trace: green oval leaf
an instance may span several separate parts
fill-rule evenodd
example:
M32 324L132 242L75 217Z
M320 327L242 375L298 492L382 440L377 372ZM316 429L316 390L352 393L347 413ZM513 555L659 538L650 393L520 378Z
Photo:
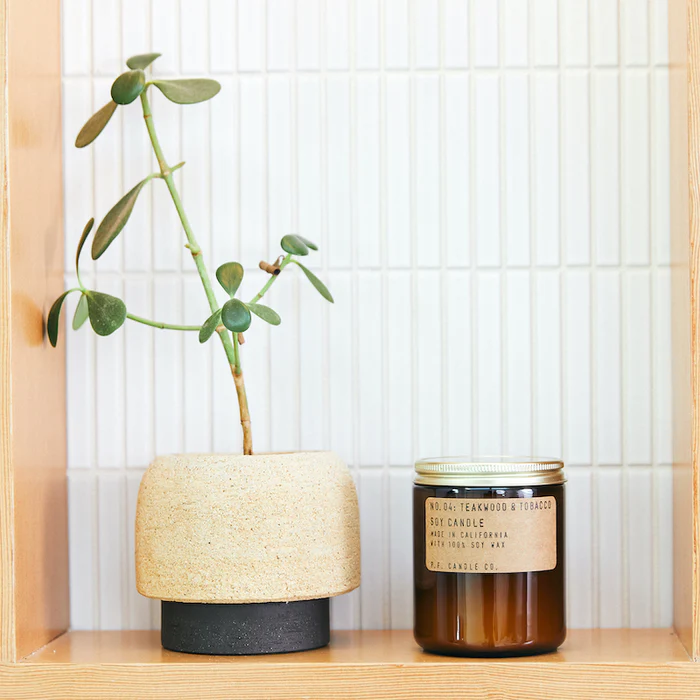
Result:
M297 238L298 238L310 249L315 251L319 251L317 245L308 239L302 236L298 235L297 234Z
M135 100L143 91L145 87L145 75L142 70L132 70L119 75L112 85L111 92L112 99L118 104L124 105L129 104Z
M80 298L75 311L72 323L72 328L77 331L85 322L89 316L87 298L85 294L81 294Z
M76 138L75 145L78 148L82 148L93 142L102 131L110 120L116 109L117 105L115 101L111 101L103 106L99 111L92 115L84 125Z
M126 60L126 65L133 70L144 70L155 60L163 54L160 53L148 53L142 54L135 55Z
M222 311L219 309L206 320L199 331L199 342L204 343L212 336L218 326L221 322Z
M83 230L82 234L77 247L75 263L77 272L79 264L79 260L82 250L91 230L92 230L94 223L94 218L91 218L87 223Z
M301 237L294 234L290 234L284 236L281 240L280 245L286 253L305 256L309 254L309 248L305 242Z
M166 98L175 103L182 104L193 104L208 100L214 97L220 91L221 86L217 81L210 79L178 79L176 80L154 80L151 84L155 85L163 94Z
M94 291L86 291L90 323L95 333L101 336L106 336L111 334L121 327L125 321L127 312L126 307L123 301L113 296Z
M227 301L222 308L221 313L221 318L223 325L231 331L237 333L246 331L251 326L251 313L244 303L239 300L234 298Z
M232 297L235 295L242 281L244 274L244 270L241 264L237 262L230 262L222 265L216 270L216 277L223 289Z
M54 302L52 305L47 318L47 332L50 342L53 347L56 347L58 336L60 315L62 306L65 299L72 289L60 295Z
M294 260L292 261L298 265L315 288L325 299L334 304L334 299L329 291L322 281L312 272L298 261Z
M97 260L104 253L112 242L125 226L132 212L140 191L150 178L146 178L140 182L118 201L107 214L99 225L94 237L91 252L93 260Z
M276 326L281 323L281 318L274 310L267 306L260 304L251 303L246 305L249 310L268 323Z

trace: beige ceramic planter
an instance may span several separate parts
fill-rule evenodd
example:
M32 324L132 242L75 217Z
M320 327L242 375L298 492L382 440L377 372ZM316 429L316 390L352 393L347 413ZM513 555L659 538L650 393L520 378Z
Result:
M247 603L308 600L335 596L357 588L360 582L360 555L358 503L354 482L345 464L333 452L302 452L253 455L174 455L157 458L144 475L139 492L136 519L136 574L138 591L144 596L168 601L211 603Z

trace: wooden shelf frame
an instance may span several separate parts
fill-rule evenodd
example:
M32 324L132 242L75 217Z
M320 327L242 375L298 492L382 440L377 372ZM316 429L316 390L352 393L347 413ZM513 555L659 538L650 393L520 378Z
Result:
M65 351L51 348L45 338L44 320L50 304L63 291L63 238L60 35L60 3L56 0L0 0L0 268L0 662L11 662L37 649L67 628L69 620L66 466Z
M700 658L700 561L698 555L700 543L700 505L698 493L700 454L700 289L700 219L697 214L700 203L700 164L697 160L700 146L700 0L669 0L669 46L670 152L671 178L670 188L673 377L673 499L674 627L692 658Z
M700 0L669 0L671 193L674 384L674 630L607 630L573 631L559 653L539 657L495 660L456 659L423 654L406 631L335 633L330 647L309 653L270 657L223 658L190 656L163 651L156 632L69 632L65 415L65 359L63 351L50 349L44 337L43 318L63 284L60 33L60 0L0 0L0 275L0 698L176 698L191 696L214 698L366 698L397 697L484 698L700 698L700 541L700 215Z
M335 632L330 647L310 652L264 657L214 657L186 655L162 650L157 632L73 632L65 635L13 667L0 667L0 698L24 699L69 697L73 699L137 697L142 700L172 700L186 697L257 699L322 699L433 698L463 700L501 697L536 700L590 697L687 700L696 696L700 687L700 664L692 663L673 630L575 630L557 654L513 659L462 659L425 654L416 646L409 631Z

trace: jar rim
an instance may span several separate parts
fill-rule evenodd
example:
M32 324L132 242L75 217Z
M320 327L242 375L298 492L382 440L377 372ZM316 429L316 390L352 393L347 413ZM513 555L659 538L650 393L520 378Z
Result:
M558 458L525 456L507 456L464 456L423 458L416 461L415 468L417 475L414 483L430 485L481 486L525 486L564 483L564 462Z

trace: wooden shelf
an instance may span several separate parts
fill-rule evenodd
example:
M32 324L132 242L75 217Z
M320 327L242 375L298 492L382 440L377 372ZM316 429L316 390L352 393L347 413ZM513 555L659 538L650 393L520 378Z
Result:
M226 658L190 656L163 651L156 632L67 632L42 647L67 627L69 618L65 434L65 362L61 350L50 349L44 339L43 312L63 287L61 149L60 3L41 0L0 0L0 83L7 97L0 108L0 457L0 699L83 698L123 699L238 698L354 698L377 700L381 698L583 700L588 698L682 700L700 697L700 664L690 660L700 655L700 409L700 216L688 217L688 197L695 215L700 209L700 159L687 157L700 151L700 0L669 0L671 188L674 404L673 513L674 626L681 639L669 630L617 630L573 631L561 651L547 656L493 660L458 659L425 654L414 644L410 632L338 632L327 649L283 656Z
M415 644L409 631L336 632L329 647L311 652L258 657L213 657L186 655L162 650L157 632L69 632L18 663L0 665L0 698L26 699L53 698L137 698L141 700L192 697L213 699L235 698L360 698L371 700L382 698L468 698L502 697L522 699L587 699L592 697L685 700L697 696L700 685L700 664L692 662L672 630L573 630L559 653L512 659L463 659L425 654Z

